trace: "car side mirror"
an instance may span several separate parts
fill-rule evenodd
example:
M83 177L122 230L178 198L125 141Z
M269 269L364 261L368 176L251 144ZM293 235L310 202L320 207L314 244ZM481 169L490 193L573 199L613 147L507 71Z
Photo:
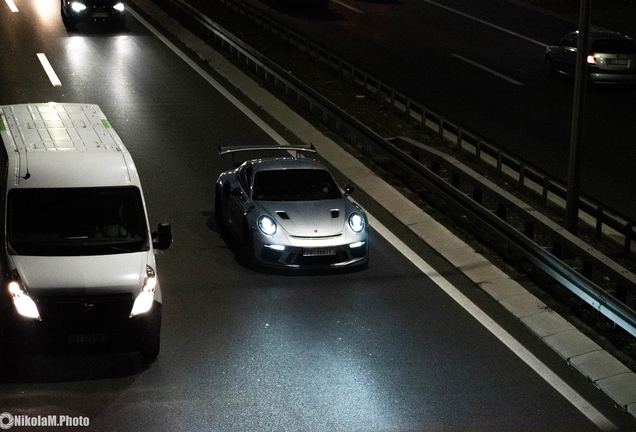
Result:
M156 249L168 249L171 245L173 240L172 231L170 223L160 223L158 227L157 231L152 233L153 247Z
M241 188L237 187L232 189L231 190L230 192L231 196L239 197L242 197L242 192Z
M353 193L355 189L351 184L347 184L345 187L344 192L344 196L347 197Z

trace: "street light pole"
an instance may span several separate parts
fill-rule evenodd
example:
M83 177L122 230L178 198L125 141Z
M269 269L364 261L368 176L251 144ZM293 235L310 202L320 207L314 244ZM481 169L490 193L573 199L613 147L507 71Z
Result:
M576 235L578 220L580 189L580 171L579 152L583 137L586 89L587 85L587 61L591 0L580 0L579 33L577 48L575 79L575 85L571 130L566 205L566 229Z

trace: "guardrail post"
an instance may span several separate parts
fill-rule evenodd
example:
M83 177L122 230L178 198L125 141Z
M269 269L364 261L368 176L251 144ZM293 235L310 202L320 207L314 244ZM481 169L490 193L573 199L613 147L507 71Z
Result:
M426 127L426 123L427 111L426 107L422 106L421 121L422 128L425 129Z
M481 204L483 200L483 192L477 187L475 187L473 191L473 200L478 203Z
M583 262L582 275L588 279L588 280L592 280L593 274L593 267L590 263L586 262Z
M461 127L457 127L457 132L456 151L459 153L461 153L462 148L463 130Z
M525 236L532 240L534 239L534 225L528 221L525 222L525 223L523 232Z
M631 250L631 245L632 235L633 223L629 221L626 225L625 232L625 240L624 251L626 256L629 257Z
M497 166L496 170L498 175L501 176L502 172L502 165L503 155L501 151L498 151L497 162Z
M452 173L451 178L451 185L458 189L459 189L460 183L460 176L456 173Z
M619 284L616 288L615 298L621 302L625 304L627 300L627 295L628 293L627 288Z
M482 140L481 138L477 138L475 149L476 162L478 162L478 164L481 160L481 154Z
M596 221L595 236L600 238L602 235L602 228L604 211L602 207L601 206L597 207Z
M496 214L499 218L505 221L506 220L506 216L507 210L505 206L503 205L504 204L498 203L497 207Z
M440 142L443 142L444 128L444 119L441 115L439 118L438 128L440 129L438 130L439 138Z
M546 176L545 175L542 193L542 199L541 201L543 205L547 205L548 196L550 184L550 179Z
M431 170L435 175L439 175L440 171L440 166L439 162L433 161L431 164Z

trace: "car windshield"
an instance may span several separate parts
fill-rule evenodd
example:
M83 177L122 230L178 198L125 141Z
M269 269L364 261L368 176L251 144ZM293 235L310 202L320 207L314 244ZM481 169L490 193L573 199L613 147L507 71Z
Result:
M149 250L149 241L144 209L140 190L133 186L123 187L68 188L17 189L9 191L7 213L7 231L9 247L12 253L23 255L46 256L64 256L97 255L144 251Z
M601 39L593 41L592 46L592 52L598 53L615 54L636 54L636 44L633 40L625 39Z
M269 170L256 172L253 188L253 199L257 200L274 201L306 201L342 198L342 195L333 178L329 172L323 169L281 169L279 170Z

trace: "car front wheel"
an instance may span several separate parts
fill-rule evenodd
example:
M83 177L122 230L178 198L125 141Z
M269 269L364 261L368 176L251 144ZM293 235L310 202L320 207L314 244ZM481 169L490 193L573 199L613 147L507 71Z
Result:
M245 221L242 232L241 245L241 250L242 260L245 264L249 265L254 262L254 251L253 236L251 231L248 225Z

